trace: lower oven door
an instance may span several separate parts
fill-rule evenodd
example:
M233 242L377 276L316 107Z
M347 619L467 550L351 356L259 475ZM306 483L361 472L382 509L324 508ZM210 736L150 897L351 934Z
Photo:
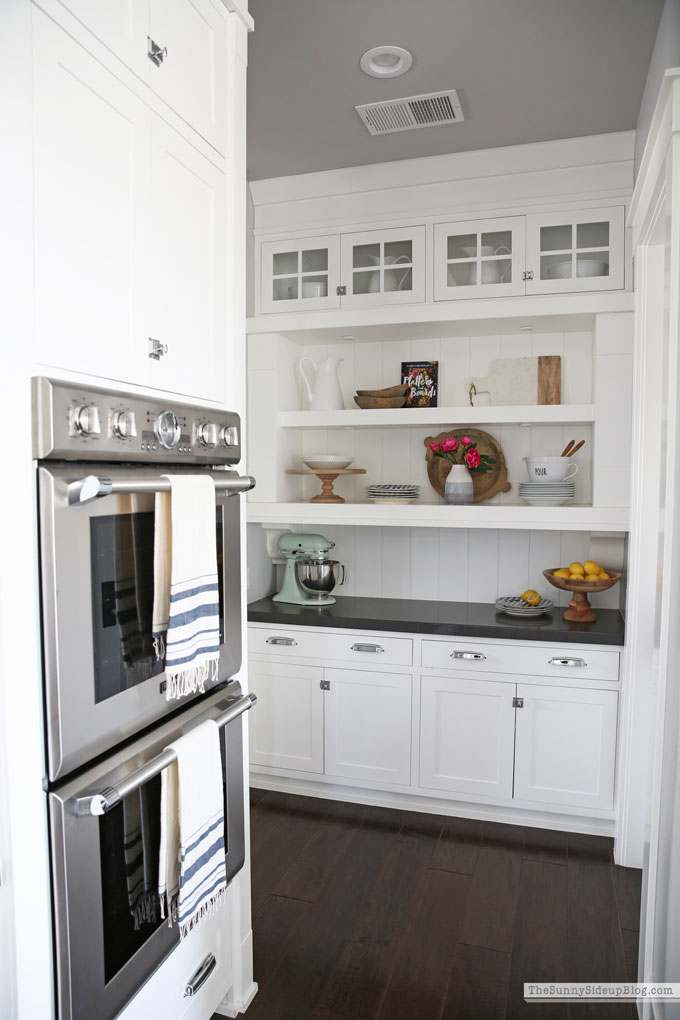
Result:
M48 770L51 782L108 751L192 700L194 695L166 702L164 670L154 651L151 628L154 582L154 494L112 494L83 505L69 505L68 486L91 472L91 467L76 463L41 466L38 471ZM241 663L240 497L216 493L216 539L220 616L220 652L218 674L213 687L236 674ZM157 480L163 471L98 464L98 471L123 487L127 481ZM191 473L209 473L216 479L225 480L226 472L195 469Z
M246 708L239 684L214 693L192 712L184 713L182 725L168 723L78 778L48 792L57 976L58 1014L60 1020L108 1020L118 1014L179 942L178 928L161 919L157 896L160 825L160 774L143 783L100 816L80 812L91 795L117 786L160 753L167 744L206 719L216 718L233 706ZM220 730L224 785L226 868L229 881L242 868L245 854L242 720L239 715ZM134 842L142 852L130 852Z

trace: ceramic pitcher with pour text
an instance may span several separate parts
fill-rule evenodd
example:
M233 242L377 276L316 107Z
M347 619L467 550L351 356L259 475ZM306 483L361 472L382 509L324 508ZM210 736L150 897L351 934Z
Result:
M344 404L338 374L338 367L344 360L340 355L332 356L317 364L311 357L307 356L300 358L297 364L305 386L309 402L309 409L315 411L344 410ZM316 370L316 375L313 388L310 384L303 367L303 362L310 362Z

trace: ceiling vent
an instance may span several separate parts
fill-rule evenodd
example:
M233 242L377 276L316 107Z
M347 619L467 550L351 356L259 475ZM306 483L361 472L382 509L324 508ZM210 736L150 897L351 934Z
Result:
M355 107L370 134L375 135L405 131L430 126L459 123L464 120L463 114L456 90L446 91L363 105Z

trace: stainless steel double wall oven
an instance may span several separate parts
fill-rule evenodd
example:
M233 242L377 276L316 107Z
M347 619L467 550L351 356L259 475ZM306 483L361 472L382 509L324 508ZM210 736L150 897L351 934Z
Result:
M46 784L51 843L58 1007L59 1017L113 1018L179 941L177 931L161 920L152 898L158 865L160 771L168 763L161 751L173 738L209 717L221 724L228 878L242 867L244 856L242 713L254 703L233 679L241 664L240 495L255 483L232 468L241 456L239 415L40 378L34 380L34 445L38 475L46 740ZM215 535L219 582L220 648L218 678L202 694L167 702L162 662L156 659L151 633L154 575L154 496L168 486L167 473L209 474L216 484ZM141 857L125 853L135 826L139 829ZM209 959L201 972L207 980L211 969Z

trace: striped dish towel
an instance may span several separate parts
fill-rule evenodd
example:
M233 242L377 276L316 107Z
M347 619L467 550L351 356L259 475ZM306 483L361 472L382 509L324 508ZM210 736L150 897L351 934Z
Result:
M168 915L169 925L177 920L182 939L203 919L214 914L225 903L227 885L225 862L224 821L224 798L218 728L213 720L207 720L169 745L178 759L161 773L161 832L159 862L159 893L162 917Z
M158 901L155 892L158 882L158 875L156 853L158 830L157 811L150 802L149 786L146 784L123 799L123 836L125 871L130 913L134 920L134 929L138 930L143 923L156 923L158 907Z
M168 475L171 491L157 493L155 499L154 585L153 624L154 646L158 659L165 659L166 699L171 700L199 691L204 693L206 681L215 681L218 676L219 644L219 608L216 547L215 492L212 477Z

